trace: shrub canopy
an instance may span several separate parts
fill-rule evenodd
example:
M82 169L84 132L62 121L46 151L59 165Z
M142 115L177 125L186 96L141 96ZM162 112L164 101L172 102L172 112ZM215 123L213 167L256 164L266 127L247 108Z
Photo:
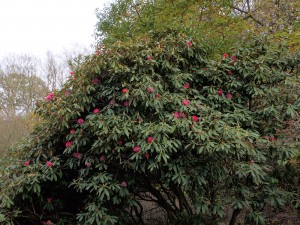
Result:
M294 121L299 111L299 85L293 81L300 57L288 55L283 49L271 49L261 40L256 40L237 50L234 55L220 54L218 61L207 60L208 51L199 44L181 34L160 34L151 35L134 43L116 43L111 46L104 46L94 55L89 56L72 75L62 90L49 94L44 101L39 103L36 112L43 120L36 128L26 143L19 147L27 156L21 161L10 166L2 174L0 186L0 221L9 224L104 224L145 224L150 215L146 211L150 202L162 209L170 224L214 224L224 219L226 206L233 207L232 225L241 210L248 209L246 221L261 224L265 221L261 212L266 203L274 207L280 207L293 196L283 189L279 172L288 161L295 154L298 140L281 131L288 127L288 122Z

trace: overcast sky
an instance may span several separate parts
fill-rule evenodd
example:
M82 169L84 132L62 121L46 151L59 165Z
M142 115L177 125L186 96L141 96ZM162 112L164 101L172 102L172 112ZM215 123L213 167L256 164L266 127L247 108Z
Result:
M57 54L64 49L68 49L77 44L89 47L95 40L93 36L94 31L97 20L95 12L96 8L103 8L104 4L108 4L111 0L0 0L0 58L9 53L27 53L42 57L48 49Z

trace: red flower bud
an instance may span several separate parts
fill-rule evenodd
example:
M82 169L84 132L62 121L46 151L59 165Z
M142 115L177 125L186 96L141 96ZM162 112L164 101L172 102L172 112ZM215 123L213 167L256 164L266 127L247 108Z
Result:
M53 162L47 161L46 164L47 167L51 168L54 164Z
M95 108L93 111L94 114L98 114L100 111L100 109L99 108Z
M231 98L232 100L232 96L233 97L231 93L227 93L225 96L226 98L230 100Z
M121 184L122 187L127 187L127 185L126 181L123 181Z
M30 163L30 160L28 160L23 164L27 167L28 167Z
M190 87L189 83L185 83L184 86L185 89L188 89Z
M135 146L133 149L134 152L137 153L141 151L139 150L141 150L139 146Z
M152 137L148 137L147 141L148 143L152 143L154 140L154 138Z
M85 122L84 119L80 118L81 119L78 119L77 123L81 125Z
M193 121L196 122L199 120L199 117L195 115L193 115L192 118Z
M190 101L188 100L183 100L182 103L184 106L188 106L190 103Z
M187 41L186 43L188 47L191 47L192 43L191 41Z
M150 158L150 154L149 153L145 153L145 155L144 155L147 160Z
M146 89L148 93L153 93L154 92L154 88L153 87L149 87Z

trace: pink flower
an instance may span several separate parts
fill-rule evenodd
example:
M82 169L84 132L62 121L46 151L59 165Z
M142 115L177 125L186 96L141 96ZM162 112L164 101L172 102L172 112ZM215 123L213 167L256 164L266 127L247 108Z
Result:
M100 109L99 108L95 108L93 111L94 114L98 114L100 111Z
M48 199L47 197L47 202L50 203L52 202L53 198L49 197Z
M224 58L228 58L230 56L226 53L224 53L223 56Z
M147 58L148 61L152 61L152 56L148 55Z
M228 70L228 74L231 75L234 73L230 70Z
M249 165L253 165L255 163L251 160L249 163Z
M274 136L270 136L269 139L270 142L272 142L276 141L276 138Z
M71 131L70 129L70 134L74 134L75 132L75 130L73 128Z
M124 94L128 93L129 90L127 88L123 88L122 91L123 95Z
M109 104L112 105L114 105L116 103L114 99L113 99L111 100L110 100Z
M124 107L129 107L129 102L127 101L126 100L123 104Z
M148 137L147 141L148 143L152 143L154 140L154 138L152 137Z
M127 187L127 185L126 181L123 181L121 184L122 187Z
M96 78L92 80L93 85L94 84L97 84L101 81L97 78Z
M186 117L185 113L181 112L179 114L179 118L185 118Z
M70 71L70 75L74 75L75 73L72 71Z
M223 91L222 90L218 90L218 94L221 95L223 94Z
M71 91L67 90L67 92L66 90L64 94L66 95L64 96L68 96L71 95Z
M69 148L73 143L73 141L70 141L66 142L65 146L67 147L65 148Z
M53 224L51 220L46 220L48 221L43 221L42 224L47 225L52 225Z
M99 159L101 162L104 162L106 158L104 155L101 155Z
M199 117L195 115L193 115L192 118L193 121L196 122L199 120Z
M153 87L149 87L146 89L148 93L153 93L154 92L154 88Z
M188 47L191 47L192 43L191 41L187 41L186 43Z
M173 114L173 115L175 118L179 118L179 112L175 111Z
M137 120L138 120L138 123L142 123L143 119L142 121L142 118L139 117Z
M101 54L101 50L97 50L96 53L96 55L100 55Z
M80 160L82 158L82 154L78 152L74 152L76 153L73 153L73 156L78 159Z
M89 162L85 162L85 164L87 168L91 167L91 163Z
M185 83L184 86L185 89L188 89L190 87L189 83Z
M45 98L47 101L51 101L55 96L54 97L54 92L53 94L52 92L48 94Z
M139 146L135 146L133 149L134 152L137 153L141 151L139 150L141 150Z
M78 119L77 123L81 125L85 122L84 119L80 118L81 119Z
M231 93L227 93L225 96L226 98L230 100L231 98L232 100L232 96L233 97Z
M144 155L147 160L150 158L150 154L149 153L145 153L145 155Z
M27 167L29 166L30 162L30 160L26 160L28 161L25 161L24 165Z
M49 161L47 161L46 164L47 167L51 168L54 164L53 162Z
M188 100L183 100L182 103L184 106L188 106L190 103L190 101Z
M160 94L156 94L155 97L156 99L160 99L161 95Z
M237 58L236 56L232 56L231 60L232 58L233 63L236 62Z

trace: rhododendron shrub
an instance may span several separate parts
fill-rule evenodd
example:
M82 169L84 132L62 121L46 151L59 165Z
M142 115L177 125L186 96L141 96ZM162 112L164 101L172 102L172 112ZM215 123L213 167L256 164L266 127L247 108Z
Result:
M54 93L52 98L41 103L36 112L43 120L21 148L26 154L22 162L11 165L1 179L0 220L20 224L146 224L151 216L150 210L158 207L166 217L165 224L215 224L229 217L228 224L234 224L240 212L244 211L246 223L264 224L262 211L266 204L270 207L280 207L293 196L282 188L278 172L295 153L296 140L286 142L286 133L278 132L286 126L284 121L293 120L299 110L299 91L290 80L297 72L298 58L269 49L259 41L236 51L233 55L221 52L218 61L208 60L208 53L200 44L188 39L183 35L171 35L152 36L135 43L117 43L104 49L100 54L90 55L75 73L77 77L69 80L61 90ZM225 208L231 208L233 213L227 216Z

